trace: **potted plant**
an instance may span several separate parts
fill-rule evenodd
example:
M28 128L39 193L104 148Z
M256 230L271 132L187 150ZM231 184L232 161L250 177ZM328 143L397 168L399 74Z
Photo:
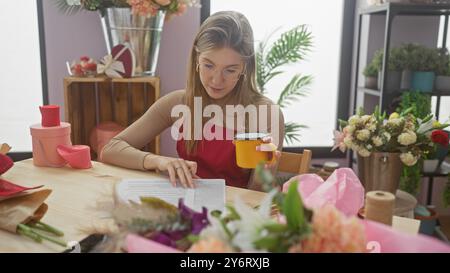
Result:
M378 71L376 67L373 62L370 62L365 68L363 72L363 74L365 77L365 88L372 89L377 89L377 85Z
M384 89L390 92L394 92L400 90L401 84L401 80L402 72L406 66L406 61L407 57L404 50L401 48L391 48L389 54L389 58L387 68L387 79L385 80L385 84ZM382 77L383 53L380 49L374 54L374 64L378 71L378 89L381 89Z
M362 108L347 121L340 120L340 131L335 132L335 145L333 149L339 148L342 152L348 148L354 150L358 155L358 166L359 176L365 187L366 191L377 190L381 190L388 191L394 194L398 188L402 169L401 164L412 166L416 164L418 160L424 156L432 145L432 136L436 130L440 130L450 125L450 124L438 124L431 113L424 119L419 119L411 114L412 109L410 108L399 114L394 112L386 120L386 113L381 114L377 106L374 113L366 116Z
M411 84L411 89L423 92L432 92L434 85L435 77L435 73L439 59L439 54L438 50L424 47L424 46L417 45L410 48L408 61L409 67L412 71Z
M443 48L439 49L439 57L437 65L436 74L437 74L435 82L435 87L436 91L443 92L447 91L448 93L450 90L450 58L448 50L446 48Z
M267 89L266 84L279 74L284 74L283 68L289 65L297 63L303 60L312 47L312 34L306 25L299 25L283 33L272 43L268 44L269 37L258 44L256 54L256 62L257 86L261 93L265 94ZM286 108L303 96L306 96L309 87L313 79L312 75L306 75L299 73L292 76L278 97L277 104L282 108ZM298 131L306 126L293 122L286 122L285 127L285 139L286 143L292 143L294 140L299 141L299 135Z

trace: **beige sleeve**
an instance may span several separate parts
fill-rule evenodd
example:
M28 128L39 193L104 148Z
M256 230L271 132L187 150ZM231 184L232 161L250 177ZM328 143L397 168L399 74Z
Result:
M145 157L152 154L140 150L154 139L167 128L173 124L174 120L171 116L171 111L174 106L180 104L184 104L185 90L177 90L159 99L148 109L144 115L115 137L103 148L101 155L100 161L119 166L132 169L145 170L144 165L144 161Z

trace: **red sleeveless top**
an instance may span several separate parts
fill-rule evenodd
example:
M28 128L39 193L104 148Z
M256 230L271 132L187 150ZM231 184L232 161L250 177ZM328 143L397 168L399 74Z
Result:
M236 163L235 146L232 142L232 140L225 140L226 133L226 129L213 125L211 131L213 132L217 129L222 129L223 131L224 140L209 140L203 139L198 141L196 149L192 154L188 155L186 150L185 141L181 138L177 141L177 151L180 158L191 161L197 162L197 175L202 178L207 179L225 179L227 186L232 186L236 187L247 188L251 173L248 170L238 167Z

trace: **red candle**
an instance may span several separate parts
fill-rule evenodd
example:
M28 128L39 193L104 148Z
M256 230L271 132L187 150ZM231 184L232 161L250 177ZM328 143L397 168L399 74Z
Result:
M47 105L43 106L39 106L42 118L41 123L42 127L53 127L60 126L60 114L59 109L61 108L57 105Z

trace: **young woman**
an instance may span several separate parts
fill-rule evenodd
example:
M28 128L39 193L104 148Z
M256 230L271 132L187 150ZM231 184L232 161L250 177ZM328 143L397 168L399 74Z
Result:
M156 170L168 172L171 182L175 187L177 178L184 187L194 187L193 178L224 178L227 185L255 189L261 188L254 178L252 170L239 168L236 163L235 147L231 139L223 138L212 139L204 137L194 139L194 124L202 124L201 128L207 124L205 118L186 117L172 116L172 110L178 106L188 107L191 113L205 109L208 105L215 105L225 113L226 119L230 117L227 111L227 106L268 106L267 113L257 111L258 119L265 118L269 121L267 129L280 150L284 136L284 122L282 113L276 108L276 115L271 114L270 108L275 104L258 92L256 82L256 66L253 35L249 22L242 14L230 11L215 13L202 24L193 44L188 65L187 85L185 90L174 91L156 101L142 117L110 141L102 150L101 161L128 168L144 170ZM153 154L139 150L165 130L174 125L181 136L177 141L177 151L180 158L172 158ZM250 131L248 119L242 127L236 120L239 114L234 113L231 123L225 122L225 118L215 117L216 122L211 126L211 132L222 132L223 136L231 132L234 136L237 132ZM269 168L275 170L277 164L270 164ZM189 119L192 126L184 126ZM192 133L190 138L185 137L189 131ZM279 117L270 123L272 116ZM199 105L203 109L193 109ZM275 155L279 158L280 152ZM196 103L201 99L201 104Z

